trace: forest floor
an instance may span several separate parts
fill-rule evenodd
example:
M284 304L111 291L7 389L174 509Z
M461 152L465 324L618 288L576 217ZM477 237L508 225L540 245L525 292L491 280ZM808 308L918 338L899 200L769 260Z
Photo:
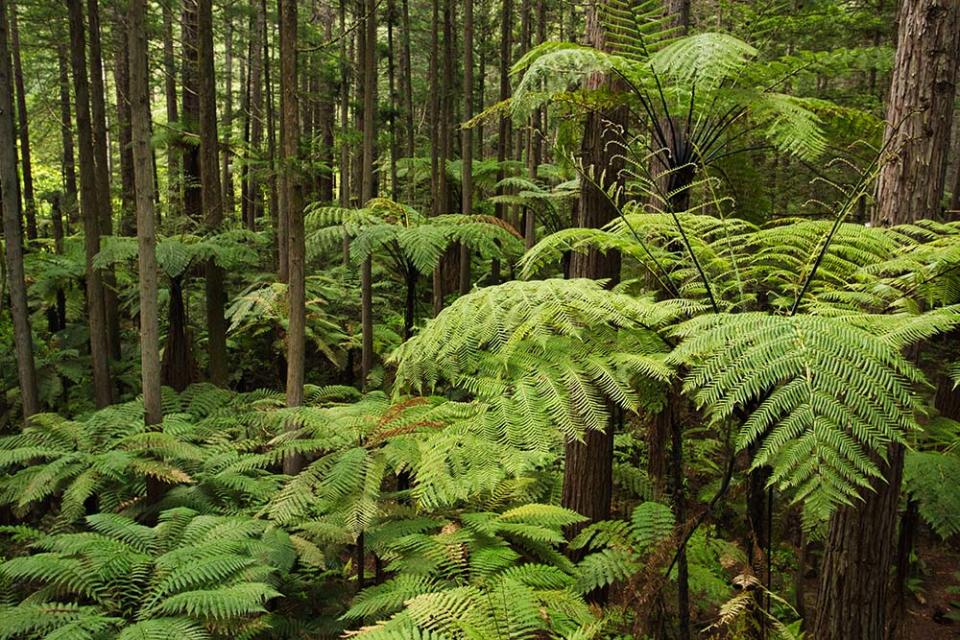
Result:
M916 584L918 591L908 600L903 637L907 640L930 640L944 638L960 638L960 550L955 546L929 540L920 541L918 557L921 564L921 578ZM946 616L951 614L958 619L952 620Z

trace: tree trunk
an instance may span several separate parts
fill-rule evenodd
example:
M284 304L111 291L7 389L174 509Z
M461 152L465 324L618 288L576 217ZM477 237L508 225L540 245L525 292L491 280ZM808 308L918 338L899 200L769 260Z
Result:
M75 161L73 132L70 101L70 83L66 45L62 44L58 46L58 55L60 102L61 135L62 141L62 167L66 200L63 205L69 222L76 222L78 210L78 192Z
M168 2L161 3L163 26L163 56L166 114L168 127L177 126L179 118L176 89L176 70L174 54L173 27L172 11ZM170 141L167 145L167 215L174 215L182 207L182 184L180 172L180 152L176 143Z
M346 19L346 5L349 0L340 0L339 7L340 42L340 108L340 129L345 134L349 129L350 71L346 55L347 50ZM349 193L350 177L350 148L349 141L342 138L340 142L341 152L339 162L339 202L341 207L348 208L350 203ZM348 247L346 237L344 241L345 255ZM345 257L344 264L348 262Z
M222 192L222 215L232 219L235 213L235 195L232 168L233 122L234 115L233 96L233 63L234 59L233 50L233 23L228 14L226 18L224 81L225 85L224 105L222 117L223 125L222 137L225 143L221 145L222 161L222 176L221 180Z
M277 157L276 120L274 94L271 78L271 59L269 34L267 30L269 26L265 20L265 27L263 43L263 68L265 89L267 136L267 146L269 173L269 205L271 222L277 237L277 269L278 281L288 283L288 267L287 246L289 238L286 220L286 210L281 200L284 194L279 187ZM266 16L266 0L262 0L262 11Z
M473 59L474 46L474 0L464 0L464 68L463 79L464 121L472 120L474 109L473 93L474 89ZM471 216L473 209L473 129L464 127L461 131L462 165L461 190L461 214ZM471 284L471 255L469 249L465 244L460 246L459 291L461 295L469 292Z
M95 169L93 136L91 130L89 85L86 66L84 24L80 0L66 0L69 13L71 58L76 106L76 121L80 170L80 192L84 226L84 242L86 258L86 277L87 311L96 406L100 408L112 403L113 391L109 366L107 331L103 284L100 274L93 266L93 261L100 248L101 220Z
M503 0L501 19L500 66L500 83L499 98L501 102L509 99L511 92L509 73L511 67L513 15L512 0ZM506 176L504 164L509 157L511 145L511 134L512 130L510 117L504 116L499 119L499 135L497 143L497 161L499 166L497 174L497 183L501 182ZM492 284L498 284L500 277L500 263L498 259L493 259L491 266L491 276ZM506 219L506 209L502 203L496 203L495 208L496 218ZM498 186L497 195L504 195L503 188Z
M816 612L812 637L825 640L845 640L851 638L862 640L882 640L885 636L886 614L890 569L894 554L897 513L902 475L904 450L901 445L892 445L888 452L888 462L882 466L885 478L875 483L873 490L862 492L862 501L855 507L842 507L832 518L824 548Z
M390 148L390 196L395 200L399 199L397 183L397 164L398 148L396 116L398 105L398 100L396 88L396 82L394 34L396 19L396 9L395 0L388 0L387 6L388 62L388 85L390 109L389 114Z
M129 8L129 46L126 57L129 61L128 94L135 190L139 260L140 334L142 390L145 412L145 422L148 427L161 424L162 418L159 343L158 298L158 269L156 252L153 159L150 143L150 100L147 57L147 38L145 28L146 0L131 0Z
M14 137L12 88L6 0L0 0L0 138L9 142L0 146L0 207L2 211L6 266L14 334L14 339L23 412L25 418L37 413L39 409L32 337L23 264L23 249L21 232L20 203L18 197L18 180L16 150L14 145L9 143Z
M182 214L191 218L198 223L202 223L203 201L202 203L200 146L198 142L200 115L200 97L198 57L199 53L198 0L183 0L181 16L181 41L182 53L181 82L181 129L183 136L181 147L183 209Z
M285 194L283 201L287 209L289 277L288 293L289 303L289 321L287 333L287 359L286 402L288 407L297 407L303 403L304 391L305 344L305 318L304 227L299 159L299 110L297 92L297 0L279 0L280 26L281 138L283 169L282 182ZM288 455L284 460L284 473L291 475L298 474L304 464L300 455Z
M334 76L326 66L321 63L322 75L319 84L320 95L317 107L316 121L320 132L321 140L320 160L326 166L319 174L317 188L320 201L332 203L334 199L335 101L335 85ZM328 41L333 41L333 27L335 16L332 5L329 0L323 7L324 38Z
M363 51L363 147L362 186L361 200L366 203L376 195L376 186L374 172L376 132L377 36L376 16L377 0L365 0L364 44ZM361 367L363 388L367 389L369 375L373 364L372 264L369 255L361 266L361 308L362 348Z
M16 90L23 188L22 192L27 235L28 239L33 240L38 237L36 214L36 202L34 192L28 118L17 14L17 6L11 2L9 9L9 27L12 49L14 69L14 77Z
M64 240L65 234L63 214L64 195L60 192L55 192L51 197L51 219L54 243L54 251L56 255L64 255ZM66 329L66 298L64 290L58 287L55 293L55 307L50 317L54 318L54 321L49 322L50 332L54 333Z
M212 0L199 0L197 5L199 94L199 113L201 193L205 224L208 232L216 232L222 224L223 208L220 178L219 143L217 128L216 91L214 64L212 9ZM208 337L209 374L211 382L219 386L225 386L227 381L226 326L224 311L226 300L223 269L210 259L205 266L206 276L206 313Z
M900 13L897 51L886 115L887 126L885 141L890 160L882 166L877 185L877 204L871 217L874 226L891 226L924 218L940 217L944 189L947 152L951 135L960 43L960 5L954 0L917 0L903 3Z
M244 187L247 217L244 225L251 230L256 230L256 221L263 215L263 200L261 190L261 180L262 168L253 164L262 162L263 151L262 147L263 135L263 39L265 27L265 18L260 0L253 0L255 6L254 15L251 19L251 40L248 79L250 97L249 102L249 110L250 132L249 143L245 152L246 156L245 170L246 182Z
M900 31L888 105L886 138L895 157L881 168L873 221L874 225L893 225L939 214L944 184L945 148L949 137L960 30L960 4L946 0L920 0L902 3L899 24ZM813 637L825 640L847 639L880 640L886 635L890 567L893 559L904 451L899 443L888 447L887 462L881 466L885 477L874 483L873 491L862 492L863 503L840 508L831 521L820 574L820 584Z
M622 180L623 159L617 145L622 143L627 113L621 108L608 112L591 111L587 116L581 148L581 160L585 171L593 174L603 191L588 180L581 181L578 227L601 228L617 216L617 212L604 193L617 181ZM584 442L571 442L566 445L564 475L561 505L587 517L589 521L575 528L609 517L611 498L614 426L611 420L604 432L590 430L585 435ZM612 285L619 279L621 259L619 252L612 251L605 254L592 250L585 254L575 253L571 259L570 278L608 279ZM604 48L604 38L599 19L599 8L596 2L589 6L586 34L587 41L597 48ZM609 81L600 75L588 79L588 88L597 89Z
M121 204L120 235L131 236L136 233L136 223L135 180L133 164L132 135L132 119L129 92L129 71L132 66L129 59L127 17L120 14L119 9L114 20L114 31L116 47L115 56L114 73L120 145L119 152L121 180Z
M403 110L405 122L404 128L405 136L405 155L409 158L414 157L416 149L415 144L415 134L412 79L412 64L410 40L409 0L401 0L401 37L402 41L401 72L401 91L404 103ZM408 200L413 202L413 194L414 180L408 180Z
M90 41L90 83L91 124L94 148L95 176L98 198L100 231L102 235L113 235L108 135L106 114L101 35L98 0L88 0L88 26ZM112 269L105 269L102 275L107 337L109 352L113 360L119 360L121 355L119 312L115 276Z
M168 315L168 329L161 367L161 377L163 384L181 392L196 380L196 368L192 352L192 346L188 330L188 322L183 291L182 274L171 278L169 292Z

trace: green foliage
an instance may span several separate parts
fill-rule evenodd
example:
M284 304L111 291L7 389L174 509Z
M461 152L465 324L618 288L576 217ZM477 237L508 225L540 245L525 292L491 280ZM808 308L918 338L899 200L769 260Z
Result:
M62 529L82 518L93 503L103 512L141 509L149 481L170 485L186 485L167 497L176 504L189 504L198 508L217 508L229 511L260 500L274 491L277 484L270 474L244 463L248 434L240 420L223 420L248 400L212 386L193 386L179 396L167 389L164 398L165 419L158 430L145 429L142 401L113 405L78 420L68 420L52 414L35 415L21 433L0 438L0 467L6 471L0 484L0 500L21 514L41 503L56 505L54 525Z
M292 567L295 555L287 535L263 522L244 517L202 515L185 507L162 512L157 526L147 527L125 517L108 514L88 515L84 532L45 535L31 545L31 554L10 559L0 565L0 575L25 586L17 604L4 606L0 616L0 638L232 638L262 629L266 603L281 594L275 588L278 578Z
M759 444L752 467L774 466L770 482L784 490L791 489L817 517L826 517L837 503L850 504L880 471L869 452L884 456L889 442L903 442L906 433L916 428L914 414L920 407L908 384L922 381L922 376L896 349L877 336L840 319L801 316L783 317L749 313L736 315L701 316L678 327L675 333L685 341L670 355L672 361L693 365L684 387L715 422L724 422L742 412L748 415L740 428L738 447Z
M392 618L362 630L358 638L420 637L494 637L535 638L547 632L565 637L595 620L593 615L573 589L572 565L557 551L563 539L561 528L582 519L577 514L551 505L526 504L500 513L462 513L458 518L435 524L431 529L398 537L386 545L382 557L388 562L387 569L399 572L395 578L361 592L345 618Z

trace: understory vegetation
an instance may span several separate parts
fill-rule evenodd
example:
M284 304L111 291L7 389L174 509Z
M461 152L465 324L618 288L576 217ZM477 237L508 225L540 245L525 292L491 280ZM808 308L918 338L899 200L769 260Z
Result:
M960 49L960 4L943 0L897 3L608 0L576 4L543 0L414 1L0 0L0 167L5 253L0 338L0 639L169 640L352 638L364 640L627 639L896 640L960 624L960 599L927 558L955 570L960 516L960 170L951 132Z

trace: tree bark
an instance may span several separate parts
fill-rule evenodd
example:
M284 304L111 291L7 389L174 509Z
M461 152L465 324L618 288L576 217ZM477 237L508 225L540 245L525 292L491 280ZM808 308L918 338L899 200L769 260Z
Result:
M182 214L200 223L203 211L200 148L198 142L200 115L200 97L198 60L199 50L198 0L183 0L181 15L181 109L180 113L182 137L181 145L182 191Z
M396 63L394 34L396 22L396 7L395 0L388 0L387 4L388 64L388 87L390 108L389 113L390 148L390 196L395 200L399 199L397 171L398 142L396 116L398 108L398 99L396 85Z
M464 121L472 120L474 109L474 0L464 0L464 68L463 79ZM461 132L462 166L461 189L461 214L471 216L473 209L473 128L463 128ZM461 295L469 292L471 284L471 255L467 245L461 245L460 250L459 281L459 291Z
M499 98L501 102L509 99L511 92L509 73L512 55L512 37L513 19L512 0L503 0L501 19L500 66L500 79ZM510 157L511 141L511 121L509 117L501 117L499 121L499 135L497 143L497 161L499 166L497 174L497 182L500 183L506 176L504 165L505 161ZM491 279L493 284L498 284L500 277L500 263L498 259L493 259L491 266ZM506 219L506 207L498 202L495 206L495 217L502 219ZM498 186L497 195L504 195L503 188Z
M163 2L162 4L164 89L167 123L168 127L178 126L179 117L176 90L176 70L174 54L173 27L173 18L169 2ZM177 143L172 141L167 144L167 215L173 215L182 207L182 184L180 172L180 153Z
M897 51L886 115L885 146L892 157L882 166L877 185L877 202L871 221L874 226L891 226L924 218L940 217L944 189L947 151L950 139L960 46L960 5L954 0L917 0L903 3L900 14Z
M62 141L62 166L64 185L66 196L64 207L69 222L76 222L78 210L78 190L76 173L73 132L70 101L70 83L66 45L62 44L58 46L58 55L60 102L61 135Z
M156 254L153 159L150 143L150 102L147 57L147 38L145 28L146 0L131 0L129 8L129 46L126 57L129 61L128 92L135 191L139 261L140 332L142 389L145 411L145 422L148 427L161 424L162 418L159 343L158 298L158 268Z
M220 178L219 145L217 126L216 91L214 68L212 9L212 0L199 0L197 6L197 57L199 77L199 113L201 194L205 225L209 232L216 232L222 224L223 208ZM208 337L208 360L210 381L219 386L225 386L227 381L226 326L224 311L226 300L223 269L210 259L205 266L206 276L206 313Z
M812 637L825 640L844 640L851 638L866 640L882 640L885 636L889 587L889 572L894 555L897 514L902 476L904 451L902 445L892 445L888 452L888 462L882 466L884 479L875 483L873 490L864 492L862 502L856 507L842 507L832 518L824 548L815 618Z
M110 371L103 283L99 272L94 268L93 261L100 248L101 223L99 198L95 171L94 144L91 126L89 86L86 65L86 47L83 14L80 0L66 0L69 15L71 60L76 108L76 122L80 171L80 196L83 215L86 270L87 312L96 406L100 408L109 405L114 399Z
M378 4L376 0L365 0L363 63L364 67L363 78L363 147L362 186L361 200L364 204L376 196L376 184L374 174L376 127L377 42L376 9ZM372 264L369 255L361 266L361 308L362 342L361 367L363 388L367 390L368 380L373 364Z
M617 211L604 194L616 182L622 180L623 159L618 145L622 144L627 114L623 108L607 112L590 111L586 120L580 158L584 172L592 176L603 192L589 180L581 180L578 227L602 228L617 216ZM587 517L588 521L576 527L577 531L590 522L606 519L609 515L611 500L614 426L611 420L604 432L589 430L583 442L571 442L566 445L564 475L561 504ZM575 253L571 259L570 278L607 279L611 285L619 279L621 260L620 252L612 251L605 254L592 250L585 254ZM587 41L601 50L605 45L603 32L599 20L599 1L589 6L586 34ZM588 79L588 88L597 89L610 81L599 75Z
M234 30L232 21L228 15L226 19L225 33L224 94L224 105L222 117L223 127L222 137L225 143L221 145L222 161L222 176L221 180L222 192L222 215L232 218L235 213L235 194L232 168L233 128L234 111L233 94L233 36Z
M21 230L21 210L18 194L17 160L15 146L9 143L0 145L0 191L5 247L6 273L9 289L19 383L24 417L29 417L39 411L39 406L33 350L33 343L23 265L23 248ZM6 0L0 0L0 139L10 141L14 139L13 104Z
M947 0L922 0L901 3L898 46L891 83L885 138L897 156L882 167L877 189L877 201L872 222L876 225L893 225L939 214L944 185L945 149L949 138L960 31L960 4ZM880 640L887 634L890 567L893 559L904 452L903 446L895 444L888 447L887 462L882 465L883 479L874 483L872 491L864 492L862 504L840 508L831 520L820 573L820 583L813 637L825 640L847 639Z
M262 161L263 151L262 147L263 137L263 39L265 27L265 19L261 1L255 0L254 16L251 20L251 40L248 82L250 95L249 104L250 137L248 146L245 152L247 162L245 163L246 181L244 188L245 196L247 200L245 226L251 230L256 230L256 221L263 215L263 199L261 189L261 168L253 164Z
M287 359L286 402L288 407L297 407L303 403L304 390L305 342L305 318L304 227L299 159L299 111L297 91L297 55L296 48L297 26L297 0L280 0L279 7L280 14L281 122L281 140L283 167L282 182L285 194L283 201L287 209L289 277L288 291L289 305L289 320L287 334ZM284 460L284 474L295 475L300 471L304 461L300 455L288 455Z
M38 237L36 214L36 203L33 184L30 140L25 88L16 4L11 3L9 9L9 27L13 58L15 87L17 99L18 127L20 143L23 207L26 220L27 239L33 240Z
M106 116L105 95L99 11L99 0L87 0L90 53L89 61L90 75L89 87L90 91L91 123L94 148L95 176L98 198L100 231L102 235L113 235L108 135ZM113 360L119 360L121 355L119 312L115 276L112 269L105 269L102 276L108 349Z
M114 20L114 31L116 47L114 65L114 73L120 147L119 152L121 180L121 204L120 235L130 236L135 234L137 215L135 197L135 180L133 164L132 135L132 119L129 92L129 72L132 65L129 59L127 17L118 10Z

